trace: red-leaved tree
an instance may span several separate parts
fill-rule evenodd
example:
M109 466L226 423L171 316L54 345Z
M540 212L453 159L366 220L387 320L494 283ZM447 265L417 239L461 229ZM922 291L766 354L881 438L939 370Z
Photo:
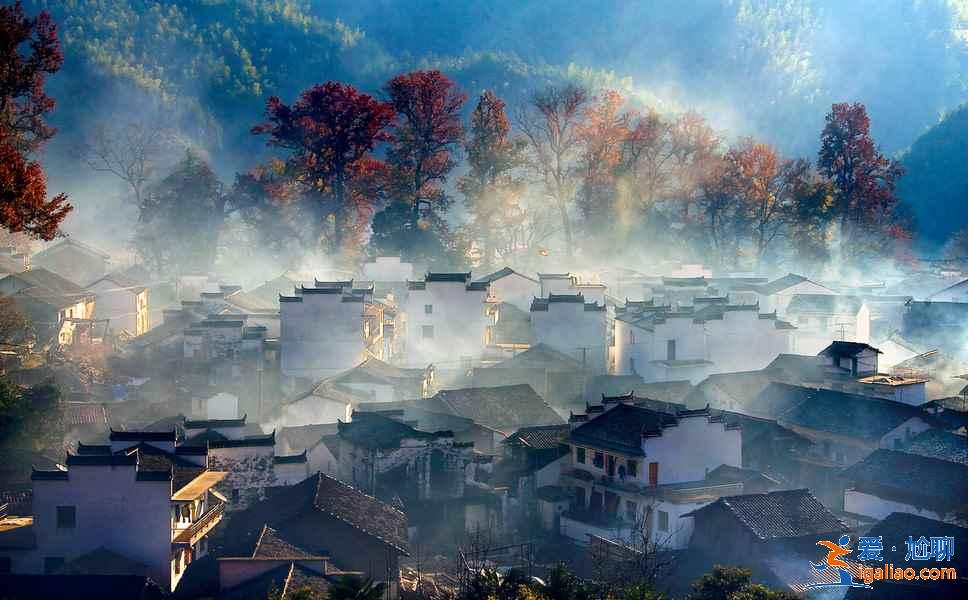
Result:
M305 90L293 105L284 104L278 97L269 98L266 109L267 122L252 127L252 133L269 135L268 145L290 151L286 164L286 174L305 188L318 202L319 215L333 221L330 239L332 251L342 251L347 232L358 230L372 209L369 180L383 165L371 155L377 144L392 139L386 128L394 118L393 106L359 91L351 85L335 82L328 82Z
M428 202L431 208L445 208L449 202L442 188L447 175L456 164L452 153L463 139L464 130L459 113L467 97L452 81L438 70L412 72L396 76L385 85L385 91L399 117L395 131L395 138L387 154L390 171L390 193L393 198L410 203L416 219L418 204L422 201Z
M892 219L899 201L895 194L896 183L903 173L903 169L897 161L888 158L879 152L870 133L870 120L862 103L840 103L833 105L821 135L821 146L818 159L818 171L834 186L835 216L840 225L842 255L847 258L854 257L866 250L877 248L886 238L903 239L906 234L898 230Z
M64 61L54 24L46 10L34 18L27 16L19 0L11 6L0 6L0 226L12 232L23 232L49 241L57 234L60 224L72 208L63 194L48 200L46 196L46 180L41 166L28 158L29 154L38 150L56 131L44 122L44 116L54 108L54 99L46 95L44 88L47 75L57 72Z

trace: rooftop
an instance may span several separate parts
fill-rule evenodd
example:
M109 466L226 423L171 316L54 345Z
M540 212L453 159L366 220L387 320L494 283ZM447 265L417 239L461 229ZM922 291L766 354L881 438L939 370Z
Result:
M493 430L508 434L512 433L519 428L525 426L563 424L563 419L527 384L505 386L469 388L441 391L420 405L434 412L444 412L471 419L476 423Z
M848 527L842 522L806 489L791 490L723 497L706 506L687 514L697 516L711 513L715 511L725 511L735 517L745 529L761 540L796 538L808 536L818 536L848 532Z
M790 385L781 383L771 383L755 400L765 410L767 418L776 418L780 423L875 442L910 419L917 418L927 419L926 415L917 407L896 402L832 390Z
M842 476L855 490L942 513L965 507L968 502L968 465L930 457L892 450L879 449L843 472Z

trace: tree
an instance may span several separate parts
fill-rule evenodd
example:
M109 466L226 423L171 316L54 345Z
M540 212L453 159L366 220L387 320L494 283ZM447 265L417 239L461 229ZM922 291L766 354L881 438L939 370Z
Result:
M31 387L18 387L4 377L0 377L0 447L14 447L40 450L57 446L63 441L64 425L60 408L61 392L52 379Z
M26 16L19 0L11 6L0 6L0 89L0 226L13 233L24 232L41 239L50 240L57 234L60 224L72 209L63 193L47 200L46 181L41 165L27 158L55 134L56 130L46 124L43 118L55 107L54 99L46 95L44 88L47 75L57 72L64 61L54 24L46 10L34 18Z
M397 114L393 132L394 138L387 152L387 169L385 191L388 205L374 217L370 249L378 253L397 248L410 260L426 260L430 263L449 260L435 253L453 254L458 251L457 240L452 237L442 213L452 202L445 192L446 177L456 164L453 154L463 139L464 130L459 113L466 98L454 82L437 70L413 72L396 76L384 85L384 91Z
M523 140L513 140L510 135L510 124L505 111L505 103L488 89L481 96L471 116L470 134L464 145L469 172L458 180L457 187L465 197L465 203L470 219L469 229L474 237L481 245L481 266L486 269L492 268L497 248L507 249L509 235L514 233L513 223L509 222L508 216L520 222L520 204L518 198L523 183L514 176L514 171L522 165Z
M0 297L0 350L8 351L25 350L33 336L32 327L28 318L24 313L10 297Z
M0 7L0 64L5 65L0 72L0 131L9 138L16 151L26 154L34 152L55 134L56 130L45 123L44 118L55 107L55 100L45 93L44 88L47 76L56 73L63 64L63 55L57 35L57 28L48 12L42 10L35 19L25 15L21 1L17 0L13 5Z
M287 175L308 189L318 204L321 218L332 221L330 249L335 252L343 251L346 231L358 225L352 214L372 209L372 199L360 195L365 180L381 169L382 164L371 155L378 143L392 139L386 128L394 118L394 109L390 103L379 101L350 85L332 81L306 89L292 106L286 105L277 97L270 98L266 106L267 121L252 127L252 133L269 135L268 145L290 151L285 164Z
M835 218L839 221L841 254L846 258L854 258L865 252L875 251L891 233L891 219L899 202L895 194L895 185L904 171L898 162L888 158L879 152L870 133L870 121L864 105L860 103L840 103L833 105L821 134L821 145L818 158L818 171L833 185Z
M371 579L353 575L341 575L329 587L327 596L329 600L381 600L385 593L386 585L383 583L375 583Z
M386 156L390 167L390 197L407 202L413 209L415 223L419 203L426 200L432 209L446 208L449 202L442 187L455 162L452 152L463 140L464 130L460 118L460 110L467 98L455 83L437 70L413 72L396 76L385 85L384 90L398 115L394 131L394 139Z
M574 251L573 232L569 212L575 193L575 163L581 142L578 129L582 119L584 109L589 100L587 90L574 84L567 84L562 86L551 86L532 94L527 104L517 115L517 123L528 141L530 152L529 166L540 176L546 195L551 199L559 214L567 258L573 257Z
M47 199L46 177L39 163L27 160L23 154L16 148L14 139L0 130L0 225L12 233L25 233L44 240L51 240L57 235L61 223L73 209L64 193Z
M577 203L589 233L600 236L609 230L621 242L623 225L628 225L630 211L624 194L620 194L616 184L616 175L622 159L623 144L629 136L630 116L621 110L625 100L618 92L605 90L585 108L583 118L576 128L581 147L578 163L580 183Z
M140 208L144 200L144 190L156 173L159 162L174 140L174 134L160 125L134 121L120 126L103 123L96 126L90 140L80 146L80 155L93 171L114 175L130 188L136 205Z
M744 568L716 565L711 573L706 574L699 580L693 583L692 590L688 596L688 600L795 600L798 596L782 591L772 590L762 585L751 583L751 571Z
M668 193L671 177L669 166L673 153L671 142L671 124L664 119L653 109L643 115L632 114L628 133L622 141L618 173L620 179L624 181L631 193L638 209L643 212L649 212L658 201Z
M690 209L698 201L698 195L702 190L704 181L708 179L710 171L719 164L719 154L720 141L718 137L702 116L693 112L688 112L679 116L670 126L670 165L673 171L672 180L673 184L669 194L673 204L678 205L681 223L688 226L692 219Z
M800 268L817 272L830 261L830 239L829 230L834 217L833 210L833 189L829 183L822 181L811 181L798 191L794 201L795 206L793 219L788 232L792 259Z
M230 210L221 183L211 169L194 150L188 148L184 157L167 176L149 188L141 209L135 240L144 258L158 273L179 274L195 272L208 272L214 262L220 233L227 214Z
M760 271L765 254L776 239L785 233L796 217L796 201L808 183L809 165L806 160L782 159L774 148L749 138L743 138L728 149L723 158L722 167L718 172L720 190L735 213L733 224L734 245L737 250L742 241L748 238L755 268Z

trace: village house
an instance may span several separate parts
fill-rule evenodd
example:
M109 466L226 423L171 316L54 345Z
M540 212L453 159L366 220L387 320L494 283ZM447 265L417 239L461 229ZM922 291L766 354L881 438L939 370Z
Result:
M175 589L185 569L193 560L205 556L208 550L207 536L222 519L225 499L212 488L225 477L226 473L206 469L206 449L180 446L175 443L175 431L159 432L111 431L109 445L78 445L76 454L68 453L64 466L33 472L33 518L22 526L30 528L32 544L7 556L13 573L50 574L88 554L104 549L140 564L151 578L170 592Z
M755 416L775 419L781 425L811 441L810 448L797 457L800 467L798 476L794 478L798 485L807 487L830 507L840 508L843 496L843 487L838 475L841 469L857 463L876 450L884 448L898 448L915 436L931 427L931 417L916 407L892 401L834 391L771 382L748 409Z
M691 306L656 305L653 301L630 302L616 309L614 358L616 375L637 375L647 382L686 380L696 383L713 373L750 370L763 368L778 355L792 350L794 327L770 314L760 313L757 306L728 304L725 297L695 298Z
M232 516L232 528L226 530L221 556L253 556L265 526L273 529L277 538L313 556L327 556L336 569L359 572L375 581L388 583L391 591L395 593L398 581L400 557L409 555L407 514L336 479L318 473L297 484L268 490L267 499Z
M483 355L490 318L487 313L488 284L484 282L473 282L469 273L427 273L422 281L408 281L408 296L404 306L406 334L405 365L412 367L422 367L430 364L454 367L466 363L468 368Z
M836 541L850 529L805 488L723 497L686 515L688 519L694 521L694 530L689 547L689 552L708 557L709 564L740 564L750 569L755 580L768 582L787 591L805 595L810 583L833 583L839 580L839 574L833 569L819 572L809 568L809 562L820 563L826 551L816 545L819 540Z
M219 557L217 565L217 592L213 591L215 600L237 600L241 598L275 598L283 600L308 592L324 596L332 584L337 582L339 577L346 575L363 575L362 573L342 571L333 566L328 556L317 555L289 543L274 529L264 525L251 555L242 557Z
M488 311L494 322L487 327L485 342L486 348L482 363L492 364L514 356L514 354L529 349L534 343L530 314L527 309L522 310L513 304L501 302L489 304Z
M353 281L322 282L317 280L314 287L299 286L293 296L280 296L280 320L281 370L283 375L294 378L314 380L331 376L357 365L371 355L382 360L389 357L383 356L383 318L367 319L367 308L372 305L372 288L353 288Z
M146 333L150 328L149 292L147 287L119 272L113 272L88 285L86 289L95 295L96 300L93 319L108 321L107 329L110 334L119 337L134 337Z
M538 273L540 295L538 297L546 299L553 295L568 295L572 296L580 294L590 303L605 304L605 293L608 287L601 283L584 282L578 275L567 273L558 274L550 273Z
M489 295L492 302L509 304L518 308L526 313L529 309L532 299L541 295L541 286L538 280L518 272L507 266L495 272L475 280L480 283L487 283L489 288Z
M936 428L932 428L924 431L902 444L900 450L907 453L942 459L947 461L954 462L968 466L968 437L963 434L951 432Z
M472 444L455 442L452 432L447 431L425 432L382 413L356 412L352 422L338 424L339 445L338 474L340 479L365 492L384 498L398 497L406 503L456 498L463 496L465 471L471 460Z
M591 371L582 367L580 360L559 351L546 344L535 344L525 350L492 365L475 367L466 381L461 381L461 387L490 387L519 384L528 384L544 399L565 414L571 408L582 406L582 395L588 382L592 377Z
M106 275L109 271L111 263L111 258L109 254L92 246L81 242L72 237L68 237L33 255L30 259L31 264L37 268L42 268L58 274L79 286L86 286Z
M707 409L667 413L629 404L625 398L603 398L603 404L589 407L587 413L571 416L572 431L566 441L570 447L571 464L563 467L560 483L570 500L556 522L560 534L585 543L590 535L611 540L631 541L645 533L653 544L670 549L681 549L687 547L692 531L691 522L681 517L723 495L743 493L743 481L706 481L710 473L722 465L742 467L742 435L739 427Z
M869 306L860 297L826 294L794 294L787 308L786 317L797 329L794 340L794 352L802 354L816 354L835 340L869 343L871 333L870 328L871 316Z
M783 318L787 317L788 308L795 295L803 294L812 295L836 295L835 291L825 286L800 275L790 273L784 276L755 288L758 303L764 312L775 312Z
M561 294L551 293L546 297L534 299L530 307L533 336L536 344L545 344L553 349L579 361L583 368L595 373L605 373L608 369L608 333L606 307L596 302L587 303L581 292L574 294Z
M352 388L324 379L314 384L307 390L283 400L266 415L263 422L275 427L289 427L312 423L334 423L339 420L348 421L352 419L353 411L361 404L373 401L373 397L367 392Z
M29 269L30 264L28 255L19 251L15 248L11 246L0 247L0 278L10 274L14 274L23 272Z
M92 320L95 308L95 295L61 276L43 268L35 268L28 271L9 275L0 279L0 295L10 297L30 320L41 345L68 345L92 338Z
M247 435L239 438L214 439L209 435L207 443L209 468L217 468L227 473L224 479L217 488L231 500L227 508L231 511L239 511L253 503L264 500L267 488L279 486L292 485L309 476L307 453L303 452L286 456L277 455L275 451L275 431L268 434Z
M522 427L540 425L557 425L565 422L563 418L527 384L516 384L503 386L441 390L432 397L415 402L415 406L429 412L455 416L470 420L478 426L474 428L473 442L475 451L487 454L498 454L502 452L501 442Z
M968 465L945 460L941 457L932 457L885 449L879 449L840 474L846 485L843 502L844 511L855 515L880 520L895 512L904 512L964 526L968 521Z
M359 392L370 397L375 402L387 402L426 397L434 391L434 369L433 365L422 368L401 368L373 357L369 357L361 363L328 379L329 383L336 384Z
M331 477L338 477L339 442L338 429L338 422L319 424L311 424L280 428L276 433L276 455L293 455L306 452L309 473L321 472Z

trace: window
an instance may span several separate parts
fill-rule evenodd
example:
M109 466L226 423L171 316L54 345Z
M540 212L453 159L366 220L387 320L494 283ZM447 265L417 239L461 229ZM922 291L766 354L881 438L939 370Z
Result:
M586 452L585 448L577 447L576 450L576 462L580 464L585 464L586 460Z
M594 466L598 468L603 468L604 464L604 455L600 452L596 451L594 454L593 461Z
M667 532L669 529L669 515L667 511L658 510L658 530L660 531Z
M649 462L649 485L655 486L658 485L658 477L659 463L655 462Z
M424 310L425 314L433 314L433 305L431 304L425 304L424 306Z
M58 529L72 529L76 527L76 506L58 506L56 509L56 521Z
M676 361L676 340L667 340L667 361Z
M627 472L628 476L633 478L637 476L637 460L627 460Z
M231 491L231 502L234 503L238 503L240 499L240 490L237 488L233 488Z
M434 338L434 326L430 325L426 325L422 327L422 334L423 338L428 339Z
M64 557L44 557L44 574L51 574L58 570L63 565L65 561Z

